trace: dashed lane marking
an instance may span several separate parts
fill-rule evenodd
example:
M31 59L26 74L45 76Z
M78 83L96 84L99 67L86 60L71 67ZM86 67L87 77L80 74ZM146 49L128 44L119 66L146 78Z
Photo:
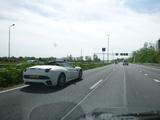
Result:
M156 82L160 82L160 80L156 79L152 79Z
M148 76L148 74L143 74L146 76Z
M92 86L90 87L91 91L93 89L103 81L104 80L100 80Z

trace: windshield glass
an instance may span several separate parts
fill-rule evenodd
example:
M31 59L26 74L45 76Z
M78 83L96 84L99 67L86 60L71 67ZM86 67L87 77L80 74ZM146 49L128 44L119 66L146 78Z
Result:
M128 119L127 115L140 118L136 114L150 118L150 115L157 116L160 110L160 0L0 0L0 120L68 120L85 118L89 119L94 118L100 119L104 117L116 119Z
M73 68L73 66L71 64L67 63L61 63L59 64L65 67Z
M45 65L53 65L60 66L73 68L73 65L70 64L66 62L49 62Z

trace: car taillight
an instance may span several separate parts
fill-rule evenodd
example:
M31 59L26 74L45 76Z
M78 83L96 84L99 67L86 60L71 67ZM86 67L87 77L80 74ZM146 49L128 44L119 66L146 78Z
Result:
M48 72L52 69L45 69L45 72Z

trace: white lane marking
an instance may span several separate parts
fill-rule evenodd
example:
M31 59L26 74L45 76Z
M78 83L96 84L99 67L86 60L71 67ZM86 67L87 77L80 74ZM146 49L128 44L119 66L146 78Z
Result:
M11 89L2 91L0 91L0 94L3 93L7 92L18 89L23 88L28 86L30 85L25 85Z
M103 81L104 80L100 80L89 88L92 90L93 89Z
M160 82L160 80L154 79L152 79L156 82Z
M148 76L148 74L143 74L146 76Z
M89 92L81 101L80 99L80 102L71 109L68 113L63 116L60 120L65 120L65 118L73 112L76 108L90 96L99 86L97 86ZM110 79L109 78L112 74L112 72L107 76L106 80Z
M123 66L124 78L123 83L124 93L123 100L124 104L123 102L125 108L126 106L127 108L127 97L126 84L126 75L124 67Z

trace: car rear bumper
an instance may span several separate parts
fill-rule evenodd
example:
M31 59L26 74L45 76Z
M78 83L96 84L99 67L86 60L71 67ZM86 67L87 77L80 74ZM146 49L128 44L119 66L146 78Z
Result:
M54 86L54 85L50 79L45 79L47 80L43 79L44 80L38 79L29 79L23 78L25 84L43 84L47 86Z

